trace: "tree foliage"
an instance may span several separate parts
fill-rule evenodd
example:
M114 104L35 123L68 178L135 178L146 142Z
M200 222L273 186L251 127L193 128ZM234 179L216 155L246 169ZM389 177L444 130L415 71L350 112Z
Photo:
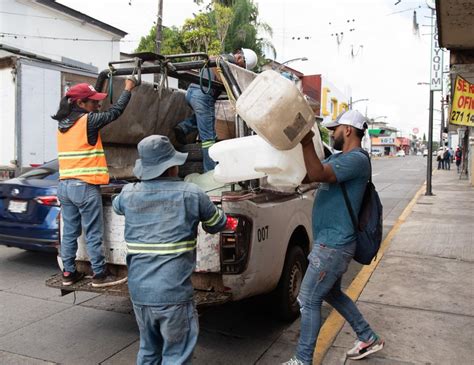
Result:
M270 50L276 55L275 49L268 39L258 34L272 36L272 29L268 24L258 21L258 8L253 0L214 0L206 5L204 0L192 0L197 4L203 6L202 10L192 18L186 19L182 27L163 28L163 38L161 48L161 53L166 54L196 52L205 52L210 55L217 55L222 53L231 52L240 47L253 49L262 61L264 50ZM156 26L153 26L147 36L141 38L137 52L154 51L155 47Z
M164 27L162 32L163 36L161 47L161 54L176 54L185 52L186 46L183 40L183 35L181 30L174 26L172 27ZM136 52L155 52L156 26L153 26L147 36L141 38L138 48L137 47Z

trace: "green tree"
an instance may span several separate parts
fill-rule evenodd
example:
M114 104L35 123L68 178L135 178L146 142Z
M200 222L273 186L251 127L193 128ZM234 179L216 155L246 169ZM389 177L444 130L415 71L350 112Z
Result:
M226 39L226 50L231 51L241 47L253 49L259 57L259 61L263 61L263 51L267 48L272 52L274 57L276 56L276 50L270 41L262 35L272 36L272 28L266 23L259 21L258 15L259 14L257 5L251 0L234 0L232 6L234 14L234 17L229 29ZM259 35L259 31L262 36L261 38Z
M258 21L258 8L252 0L214 0L210 2L202 0L193 0L196 4L205 6L202 10L192 18L186 20L181 28L176 27L164 28L161 54L196 52L205 52L211 55L216 55L234 50L241 47L253 49L257 54L262 65L264 60L263 49L270 49L276 57L275 49L268 39L259 35L272 35L272 29L268 24ZM142 38L136 51L153 51L157 26L153 26L148 36Z
M214 3L214 12L213 12L216 29L217 36L220 43L220 52L224 52L225 48L225 40L230 26L233 20L234 16L234 12L230 7L222 5L217 2Z
M183 39L183 35L179 28L174 26L172 27L163 27L163 38L161 48L161 54L176 54L185 52L186 48ZM141 37L140 43L135 52L155 52L156 26L153 26L149 33L146 37Z

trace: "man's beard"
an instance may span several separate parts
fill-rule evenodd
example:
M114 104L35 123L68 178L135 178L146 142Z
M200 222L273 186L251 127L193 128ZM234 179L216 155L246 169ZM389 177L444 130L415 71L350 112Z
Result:
M343 136L339 136L335 138L334 139L333 148L339 151L342 151L344 146L345 141Z

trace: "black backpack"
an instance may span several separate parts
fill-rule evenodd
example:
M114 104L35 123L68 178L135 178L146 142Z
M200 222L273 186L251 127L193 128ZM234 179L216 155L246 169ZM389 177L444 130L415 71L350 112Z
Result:
M372 181L372 169L369 155L364 150L363 152L369 160L370 172L370 176L365 190L358 218L356 219L350 203L344 183L340 183L346 205L351 217L352 222L357 236L357 241L356 250L353 258L358 262L365 265L369 265L375 258L382 242L383 226L383 208L378 194Z

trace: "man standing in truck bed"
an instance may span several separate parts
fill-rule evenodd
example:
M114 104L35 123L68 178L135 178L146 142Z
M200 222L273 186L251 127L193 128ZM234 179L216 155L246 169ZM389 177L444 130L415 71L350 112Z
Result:
M193 115L189 118L179 123L174 129L175 135L178 142L182 144L187 144L186 135L198 130L201 143L201 148L203 156L203 164L204 172L213 170L216 164L209 156L209 148L216 142L215 117L215 107L216 101L221 92L211 89L209 89L206 93L202 91L201 86L197 84L191 84L186 93L186 100L193 110ZM256 54L253 50L245 48L239 48L232 54L222 56L229 62L239 66L248 70L252 69L256 66L258 59ZM217 76L212 69L211 74L211 80L215 80ZM207 80L208 75L204 72L202 76Z
M347 358L357 360L382 349L385 343L371 328L362 315L355 304L341 289L341 281L355 252L356 246L356 234L344 198L340 184L344 183L348 192L351 205L358 214L369 178L370 168L368 155L361 149L361 141L367 127L364 116L355 110L344 111L334 122L322 125L333 131L334 148L342 152L331 156L322 162L317 157L313 143L311 132L301 140L308 179L312 182L321 182L313 207L313 248L309 256L309 265L304 277L298 297L301 313L301 331L295 356L284 365L307 365L312 363L315 346L321 324L321 310L322 300L326 301L346 319L356 333L358 338L353 348L346 353Z
M140 182L126 185L121 192L113 201L113 208L116 213L125 216L125 239L128 250L127 258L129 291L140 332L140 346L137 358L137 364L152 364L175 365L191 363L192 355L198 336L198 319L193 300L193 289L191 277L196 261L196 240L199 221L207 233L217 233L225 227L226 215L214 205L206 194L196 185L178 180L178 166L184 164L188 154L175 151L167 136L153 135L142 140L138 145L139 159L135 163L134 173Z

